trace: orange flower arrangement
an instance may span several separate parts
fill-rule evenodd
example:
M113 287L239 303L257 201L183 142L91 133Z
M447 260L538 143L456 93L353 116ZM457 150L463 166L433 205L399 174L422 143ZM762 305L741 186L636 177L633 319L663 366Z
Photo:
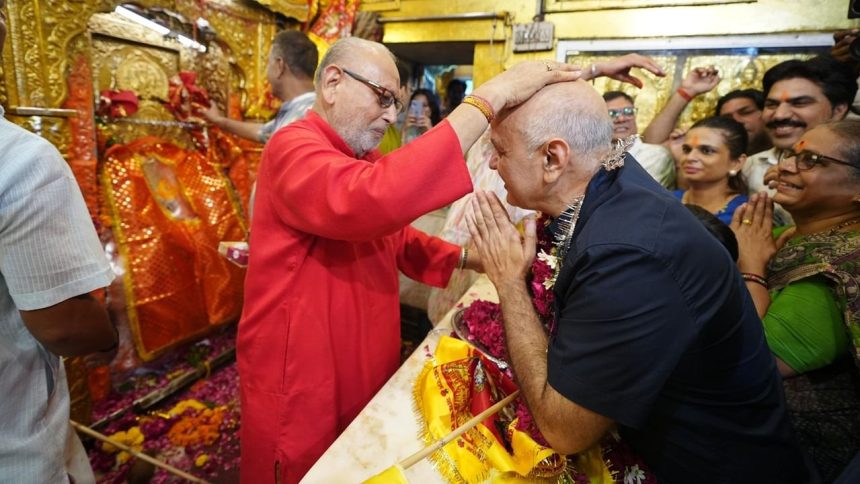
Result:
M168 432L168 437L171 443L176 446L185 446L199 444L210 445L217 441L220 436L219 430L224 418L226 407L222 406L214 408L208 408L200 410L195 413L189 413L176 422Z

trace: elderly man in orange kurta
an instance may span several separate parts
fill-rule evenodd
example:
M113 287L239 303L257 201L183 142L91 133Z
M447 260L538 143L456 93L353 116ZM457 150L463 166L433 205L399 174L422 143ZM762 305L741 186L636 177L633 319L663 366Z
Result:
M473 99L454 110L443 123L407 146L383 157L375 150L386 129L397 118L399 77L392 55L380 44L350 37L332 45L316 73L317 100L306 118L279 131L265 147L258 177L256 206L251 228L251 252L245 290L245 301L237 345L242 397L241 476L244 483L297 482L398 367L400 338L397 270L431 285L444 286L464 253L460 248L411 228L408 223L423 214L451 203L472 190L463 154L486 128L495 112L522 102L545 84L579 78L579 69L549 61L522 63L484 84ZM473 258L465 257L465 267L480 267Z

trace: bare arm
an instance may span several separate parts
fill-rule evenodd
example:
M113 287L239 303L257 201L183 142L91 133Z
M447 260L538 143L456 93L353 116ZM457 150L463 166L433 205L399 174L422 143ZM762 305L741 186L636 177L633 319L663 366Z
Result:
M613 424L612 420L578 405L557 392L547 381L547 351L548 339L535 311L523 280L519 283L497 286L499 294L505 329L506 342L517 381L538 427L553 449L563 454L574 454L589 448L601 438Z
M263 124L259 123L242 121L229 118L223 115L214 103L207 109L200 111L200 115L209 122L223 130L246 139L259 142L260 140L260 131Z
M104 307L90 295L85 294L71 298L52 306L38 310L20 311L24 324L33 336L47 349L56 355L69 357L82 355L111 349L117 343L116 332Z
M662 69L654 60L649 57L638 54L626 54L626 55L613 58L603 62L594 63L586 67L582 74L582 80L591 80L603 76L631 84L639 88L643 87L642 81L636 77L630 74L630 70L635 67L647 70L658 76L665 76L665 72Z
M536 240L534 219L527 220L525 238L523 242L501 203L492 193L477 192L473 201L473 212L467 219L471 233L487 274L499 293L507 344L513 369L529 409L539 429L553 449L561 453L570 454L585 450L599 440L613 423L610 419L580 406L557 392L547 381L547 338L527 292L525 277L534 257Z
M660 144L668 139L679 118L689 101L676 91L671 96L665 105L648 126L642 134L643 139L648 143ZM711 90L719 83L720 78L716 70L712 67L700 67L691 70L681 83L680 88L693 97Z

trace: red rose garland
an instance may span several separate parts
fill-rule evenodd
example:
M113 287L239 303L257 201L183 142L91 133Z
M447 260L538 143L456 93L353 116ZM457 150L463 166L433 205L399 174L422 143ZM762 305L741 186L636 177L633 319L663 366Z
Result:
M531 267L528 283L533 305L548 335L553 336L557 332L556 302L553 290L562 262L557 258L558 251L549 227L553 219L543 214L537 221L538 230L536 247L537 253ZM504 329L500 306L492 302L477 300L463 311L462 321L467 328L471 342L476 343L492 357L508 362L509 358L504 336ZM626 484L655 484L657 480L637 454L613 431L601 441L607 466L615 479ZM514 403L517 420L516 430L527 432L540 445L550 447L537 427L522 398L517 398ZM587 476L575 471L571 476L575 482L588 482ZM513 378L510 368L503 370L509 377ZM508 442L512 435L507 435Z

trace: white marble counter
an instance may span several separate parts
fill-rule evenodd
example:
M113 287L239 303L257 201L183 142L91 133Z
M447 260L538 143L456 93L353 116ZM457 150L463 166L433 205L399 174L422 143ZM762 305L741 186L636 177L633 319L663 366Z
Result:
M419 417L415 414L412 392L414 382L423 368L429 354L433 353L441 336L451 334L450 319L456 308L451 310L436 328L432 330L400 368L380 390L356 418L309 471L301 483L359 483L413 454L426 445L419 437L420 428ZM425 484L445 483L427 458L404 471L409 482ZM498 301L496 290L485 276L481 276L458 302L467 305L475 299Z

